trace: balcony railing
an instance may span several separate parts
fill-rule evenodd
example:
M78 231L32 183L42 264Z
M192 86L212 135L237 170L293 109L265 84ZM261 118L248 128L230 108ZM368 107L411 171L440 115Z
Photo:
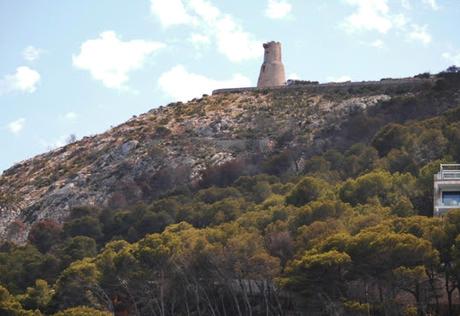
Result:
M460 164L441 164L439 173L437 175L437 179L440 180L460 180Z

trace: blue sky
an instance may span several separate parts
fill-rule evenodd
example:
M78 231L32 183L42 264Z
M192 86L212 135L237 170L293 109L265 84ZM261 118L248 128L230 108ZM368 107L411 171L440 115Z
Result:
M20 161L64 144L69 135L74 134L79 138L103 131L149 109L174 101L192 99L217 88L252 85L256 83L263 52L261 43L271 40L282 41L283 57L288 77L325 82L349 80L355 81L408 76L427 71L438 72L454 64L460 65L460 1L456 0L242 0L78 0L0 0L0 168L5 169Z

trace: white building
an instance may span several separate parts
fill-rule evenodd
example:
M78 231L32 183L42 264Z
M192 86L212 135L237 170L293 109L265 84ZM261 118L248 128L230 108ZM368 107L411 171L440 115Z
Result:
M437 216L445 214L448 211L452 209L460 208L460 164L440 164L440 171L434 175L434 215Z

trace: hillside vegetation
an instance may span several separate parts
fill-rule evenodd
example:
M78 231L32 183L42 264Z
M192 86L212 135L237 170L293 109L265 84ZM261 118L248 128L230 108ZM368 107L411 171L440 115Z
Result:
M441 163L460 161L460 73L443 73L434 78L399 87L375 86L319 90L299 89L256 91L210 96L184 104L174 104L137 117L109 131L24 162L6 171L0 179L0 201L3 244L0 249L0 315L215 315L457 315L460 310L460 210L451 211L445 218L432 218L432 180Z

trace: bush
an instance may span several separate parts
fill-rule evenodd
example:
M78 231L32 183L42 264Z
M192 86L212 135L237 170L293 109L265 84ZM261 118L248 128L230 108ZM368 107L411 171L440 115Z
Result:
M39 249L42 253L46 253L51 247L59 242L61 238L62 229L61 225L51 220L42 220L32 226L28 236L28 240Z
M406 127L399 124L389 124L378 132L374 138L372 144L379 152L380 156L384 156L388 154L392 149L401 149L404 145L408 143L408 137L409 139L408 131Z
M400 196L394 203L391 208L391 214L401 217L406 217L416 215L413 205L410 200L406 197L404 196Z
M385 158L384 161L388 170L393 173L396 172L409 172L415 175L418 170L417 165L412 155L408 154L406 151L397 149L392 149Z
M244 174L246 165L246 162L243 160L234 159L236 160L229 161L217 166L213 166L206 169L202 174L202 179L200 182L200 187L209 187L214 185L221 187L227 186L233 183L236 179Z
M237 198L241 197L241 193L236 189L232 187L233 188L225 188L211 187L209 188L204 190L200 190L198 193L196 198L201 201L208 204L211 204L224 199L227 198Z
M20 303L9 293L7 289L0 285L0 315L5 316L41 316L42 314L38 311L34 311L24 310Z
M98 219L90 216L85 216L72 220L64 224L64 233L68 236L72 237L77 236L85 236L93 238L97 240L97 239L101 238L102 234L100 224Z
M355 180L351 179L345 182L340 189L339 194L342 201L350 203L353 205L368 203L371 198L375 197L385 199L387 194L392 189L392 179L390 173L383 171L376 171L363 175Z
M56 316L109 316L113 315L112 313L105 311L103 311L88 307L73 307L57 313L53 315Z
M293 166L295 159L295 153L290 150L286 150L281 153L274 155L270 158L264 162L263 161L262 168L263 172L268 174L277 176L281 176L289 170Z
M50 288L45 280L37 279L34 287L28 287L24 295L19 295L18 298L23 306L27 309L31 310L38 309L42 310L47 306L51 299L53 293L51 288Z
M286 197L286 202L293 205L297 206L301 206L325 196L332 193L331 188L327 182L323 180L311 177L305 177L300 181Z
M62 258L63 266L65 267L74 261L82 259L86 257L94 257L97 253L96 243L94 239L84 236L75 236L77 237L69 238L62 246L59 250L61 260Z
M147 234L154 233L159 233L163 231L167 226L174 223L175 219L168 213L164 211L156 213L149 212L145 214L137 225L137 230L140 234L141 237Z

